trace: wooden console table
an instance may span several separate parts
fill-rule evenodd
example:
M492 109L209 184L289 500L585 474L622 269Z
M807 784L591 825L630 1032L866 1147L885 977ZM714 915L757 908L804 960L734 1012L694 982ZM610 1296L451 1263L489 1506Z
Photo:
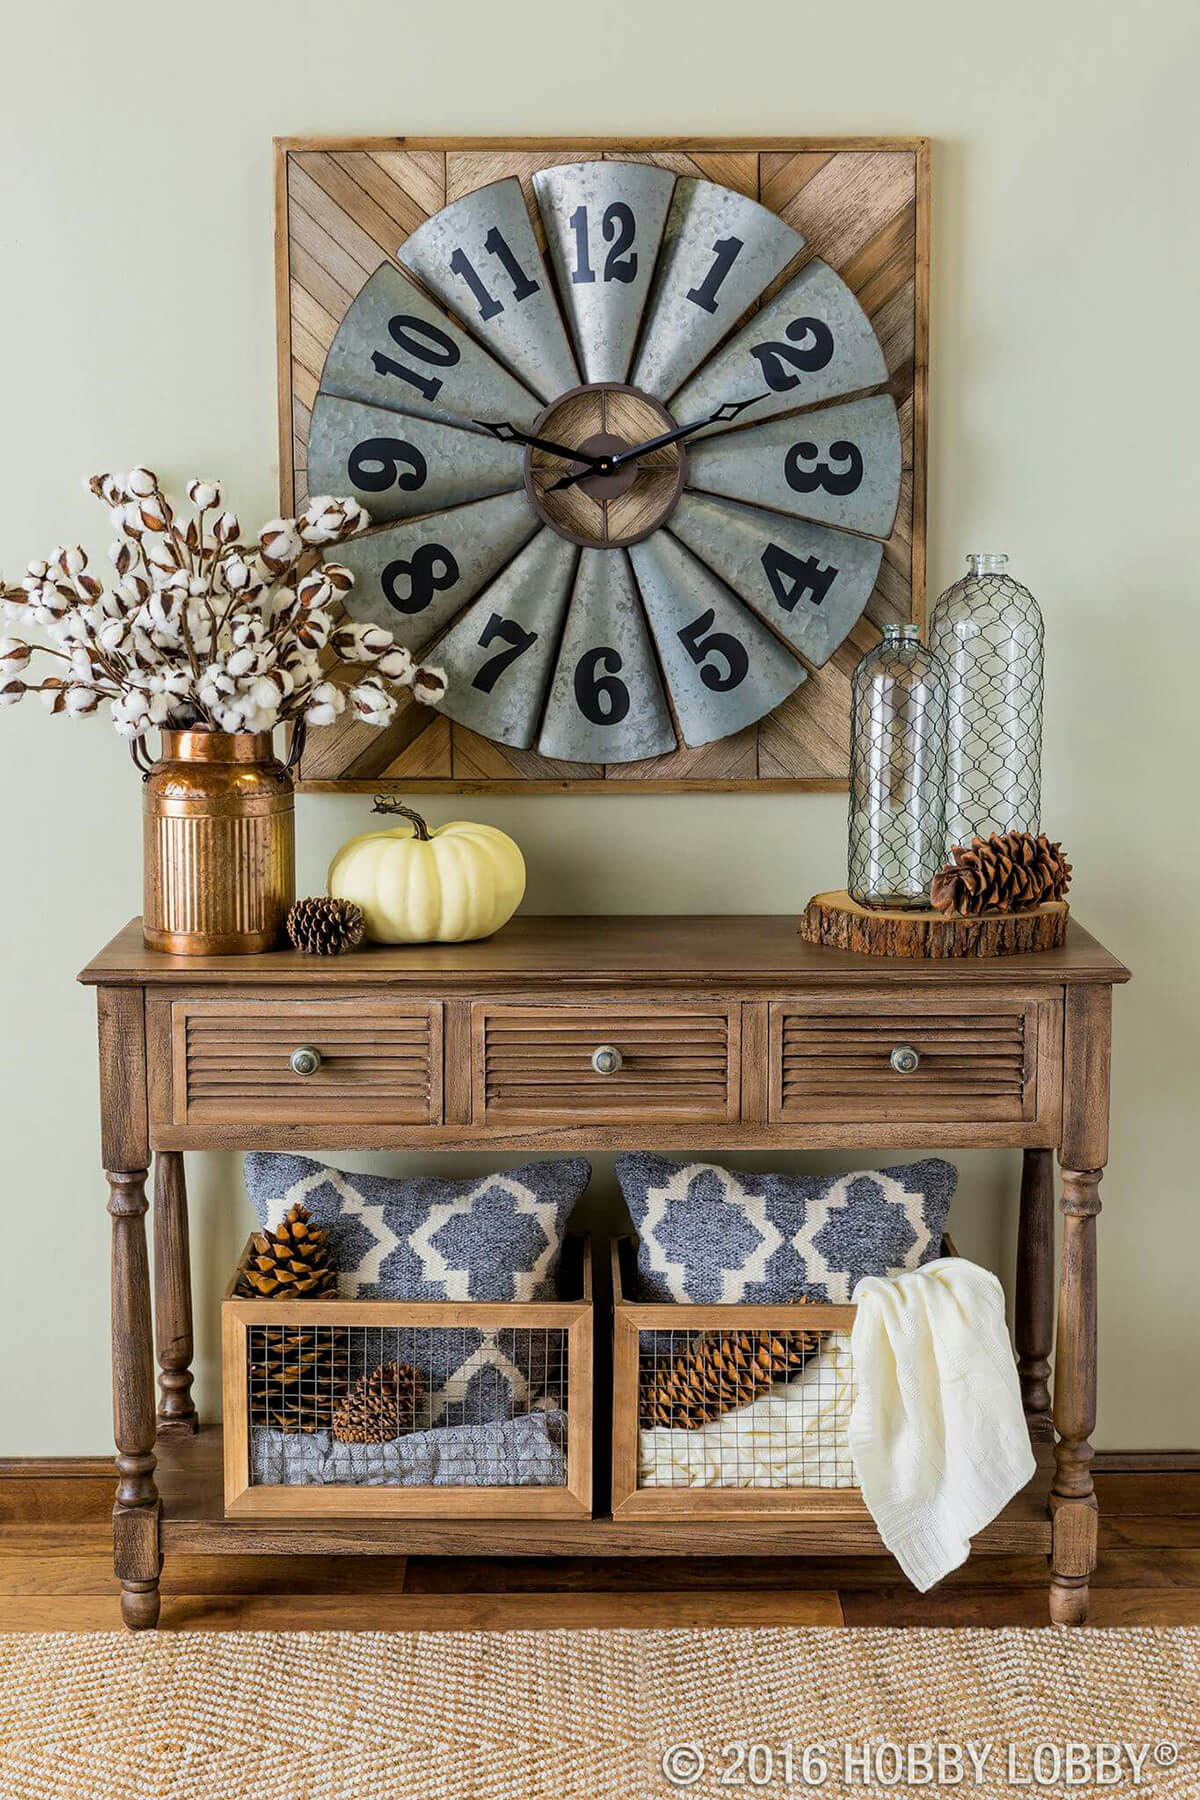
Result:
M1107 1145L1111 991L1129 972L1074 922L1063 950L994 960L905 962L806 947L793 916L518 918L493 939L459 946L372 949L325 962L288 951L241 958L175 958L145 950L135 920L80 975L98 990L103 1159L113 1220L112 1339L118 1484L114 1516L115 1563L127 1625L154 1626L163 1552L560 1555L884 1553L869 1518L723 1520L680 1533L656 1521L365 1521L334 1524L224 1518L219 1427L199 1430L191 1395L192 1327L184 1150L463 1149L554 1153L644 1147L692 1152L833 1147L859 1153L922 1147L1016 1147L1024 1151L1014 1332L1023 1391L1039 1456L1039 1476L975 1542L976 1551L1050 1553L1050 1616L1059 1623L1085 1620L1098 1524L1090 1467L1096 1381L1096 1220ZM1054 1152L1062 1165L1063 1232L1051 1431L1049 1377L1054 1335ZM151 1152L154 1156L154 1319L144 1219ZM311 1044L321 1057L312 1075L292 1072L291 1049ZM851 1019L833 1063L828 1022ZM608 1434L597 1438L601 1506ZM161 1396L153 1394L156 1335Z

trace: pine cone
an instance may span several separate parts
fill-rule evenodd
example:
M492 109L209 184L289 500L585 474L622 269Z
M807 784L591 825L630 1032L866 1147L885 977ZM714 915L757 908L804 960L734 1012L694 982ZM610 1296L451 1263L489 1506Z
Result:
M365 920L361 909L353 903L325 896L314 896L295 901L287 915L286 926L289 939L296 948L307 954L320 955L336 955L360 945L365 933Z
M338 1395L344 1394L349 1377L349 1330L343 1327L250 1326L248 1335L248 1385L250 1426L265 1427L293 1434L330 1428Z
M972 915L988 912L1030 912L1045 902L1062 900L1070 884L1071 870L1059 843L1050 843L1045 835L1013 832L1001 836L973 837L969 846L957 845L952 848L952 859L931 881L931 902L934 909L947 914Z
M327 1231L314 1225L306 1208L299 1202L293 1205L277 1229L255 1233L240 1270L235 1294L244 1298L335 1298L338 1292L337 1271L332 1265Z
M343 1398L333 1416L333 1431L337 1440L348 1443L380 1443L389 1441L415 1429L417 1412L424 1392L420 1372L408 1363L389 1363L378 1367L361 1377Z
M640 1423L643 1428L663 1427L694 1430L766 1393L771 1386L796 1374L820 1348L820 1334L812 1331L765 1331L705 1332L667 1369L643 1376L640 1385Z

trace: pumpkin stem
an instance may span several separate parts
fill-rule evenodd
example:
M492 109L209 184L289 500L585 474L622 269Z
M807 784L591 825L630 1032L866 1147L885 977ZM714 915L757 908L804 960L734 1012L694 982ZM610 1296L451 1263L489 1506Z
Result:
M413 824L416 841L430 841L430 833L426 822L421 815L401 802L382 795L375 795L373 803L373 811L381 814L402 816Z

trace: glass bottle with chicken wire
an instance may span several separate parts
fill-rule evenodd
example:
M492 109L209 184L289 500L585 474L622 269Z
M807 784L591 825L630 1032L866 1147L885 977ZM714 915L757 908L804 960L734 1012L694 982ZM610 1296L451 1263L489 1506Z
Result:
M948 678L941 661L921 643L917 625L885 625L881 642L862 658L853 678L848 875L849 892L856 903L877 908L921 908L928 905L931 879L944 864Z
M1036 599L1007 572L1007 556L996 553L974 553L968 557L968 574L941 595L930 617L929 642L948 670L949 685L946 824L948 846L970 842L972 836L1039 831L1043 676L1043 621Z

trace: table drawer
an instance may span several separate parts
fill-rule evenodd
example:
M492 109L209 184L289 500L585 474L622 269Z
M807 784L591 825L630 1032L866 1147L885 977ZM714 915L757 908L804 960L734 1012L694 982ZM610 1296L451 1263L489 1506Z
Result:
M649 1121L734 1121L738 1118L740 1086L740 1012L737 1005L681 1005L510 1006L479 1002L472 1009L474 1120L536 1124L642 1123Z
M773 1002L770 1009L770 1118L780 1121L836 1121L1015 1122L1033 1120L1056 1102L1061 1056L1061 1002L1022 994L981 995L977 990L919 1000L845 994Z
M326 1000L233 1002L192 1000L174 1002L171 1009L173 1117L178 1124L228 1123L238 1121L305 1124L438 1123L442 1113L442 1045L440 1005L330 999ZM315 1050L318 1061L309 1073L298 1073L291 1063L294 1051Z

